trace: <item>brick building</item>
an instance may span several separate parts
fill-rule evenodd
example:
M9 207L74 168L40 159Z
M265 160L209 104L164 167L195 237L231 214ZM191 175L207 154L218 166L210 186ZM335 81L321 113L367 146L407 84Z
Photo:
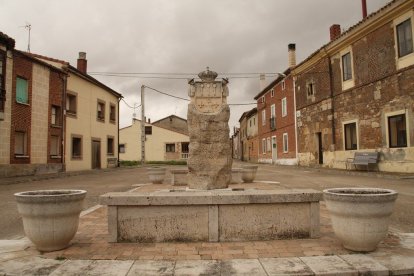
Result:
M62 147L63 133L63 101L64 85L67 74L63 71L37 59L26 53L14 49L14 41L1 33L4 41L0 49L0 56L2 60L1 70L2 74L1 81L2 92L1 107L2 115L0 121L1 134L0 157L0 175L7 176L47 173L63 170Z
M288 48L289 52L289 68L286 70L254 97L257 102L258 116L258 139L259 143L258 160L261 163L268 163L288 165L293 165L297 164L296 153L296 139L295 116L295 101L293 85L293 78L291 74L291 68L295 66L295 44L289 44Z
M330 30L331 41L322 47L293 69L295 79L299 161L299 165L318 165L336 168L345 168L346 159L354 156L355 151L380 152L379 170L383 171L398 172L414 172L414 109L414 58L413 29L414 16L413 10L414 0L395 0L342 33L339 25L333 25Z

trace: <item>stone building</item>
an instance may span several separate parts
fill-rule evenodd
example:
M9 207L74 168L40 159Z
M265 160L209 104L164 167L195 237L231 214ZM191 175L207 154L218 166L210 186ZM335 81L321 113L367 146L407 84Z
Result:
M379 170L394 172L414 172L414 109L414 60L413 29L414 15L413 10L414 0L395 0L342 33L339 25L333 25L330 29L331 41L323 46L294 68L296 97L299 165L317 165L336 168L345 168L347 158L351 158L356 151L380 152Z
M233 135L231 136L232 146L232 158L234 159L241 160L241 151L240 132L240 128L234 127L233 130Z
M175 115L171 115L169 116L161 119L152 123L152 125L161 127L167 129L177 132L187 135L188 135L188 127L187 120L182 118Z
M245 112L241 116L239 120L240 126L240 156L242 161L246 161L257 162L258 158L258 149L259 151L258 142L258 132L257 111L257 107Z
M258 161L261 163L268 163L288 165L293 165L297 164L296 153L296 139L295 116L295 99L293 85L293 77L290 70L295 66L296 61L295 52L295 44L289 44L288 48L289 58L289 68L282 73L273 81L258 93L254 98L257 102L258 118L258 142L259 140Z
M189 136L185 134L152 124L147 122L145 125L145 133L146 137L145 144L145 161L159 161L182 160L187 160L189 155ZM132 125L120 129L119 143L120 160L125 161L141 161L141 120L133 119Z
M1 61L1 108L2 114L0 118L1 138L0 153L0 176L12 176L38 174L61 171L63 169L62 144L64 131L63 126L63 112L62 108L64 103L63 97L66 78L67 74L63 70L56 68L45 62L38 60L29 54L14 49L14 40L1 33L0 57Z

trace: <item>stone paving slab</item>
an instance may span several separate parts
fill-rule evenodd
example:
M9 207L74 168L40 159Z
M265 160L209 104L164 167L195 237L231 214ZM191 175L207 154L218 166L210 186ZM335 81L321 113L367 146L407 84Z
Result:
M358 272L350 265L346 262L337 256L320 256L316 257L299 257L316 275L321 275L332 276L336 275L347 276L358 276Z
M179 276L192 276L205 275L220 276L220 261L212 260L186 260L182 261L177 261L175 267L174 275Z
M6 275L10 276L15 275L36 275L40 276L44 275L48 275L51 273L64 263L65 261L60 260L49 259L32 256L28 257L10 260L0 263L0 275Z
M260 262L256 259L233 259L235 260L230 260L222 261L221 266L221 274L219 275L225 276L230 275L253 276L265 276L267 275Z
M50 274L52 276L76 276L80 275L97 276L123 276L127 274L133 263L133 261L124 261L102 260L68 260L57 269Z
M369 273L369 275L376 276L384 276L389 275L389 271L386 267L379 263L374 259L366 255L362 254L353 254L349 255L344 255L338 256L352 266L358 271L360 275L365 275Z
M163 261L143 260L138 260L137 262L136 260L126 276L170 276L174 275L175 261Z
M414 255L408 255L410 256L400 254L393 252L389 252L388 254L384 253L374 253L369 255L383 265L389 269L392 275L414 275Z
M260 261L269 276L287 275L306 276L314 275L311 269L299 258L261 258Z

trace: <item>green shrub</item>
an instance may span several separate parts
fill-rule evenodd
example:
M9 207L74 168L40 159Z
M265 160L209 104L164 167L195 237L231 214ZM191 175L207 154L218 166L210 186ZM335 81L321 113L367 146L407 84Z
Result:
M140 161L132 160L123 160L121 161L120 162L120 166L136 166L140 164Z
M167 161L147 161L146 164L155 164L172 165L187 165L187 161L183 160L171 160Z

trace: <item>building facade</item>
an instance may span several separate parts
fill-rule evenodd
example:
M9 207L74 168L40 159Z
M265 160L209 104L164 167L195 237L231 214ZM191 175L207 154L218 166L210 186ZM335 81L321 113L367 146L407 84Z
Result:
M187 135L188 135L188 127L187 120L182 118L175 115L171 115L169 116L161 119L152 123L152 125L157 126L174 131L180 133Z
M259 147L258 132L258 121L257 108L253 108L253 109L247 112L246 115L246 128L247 142L246 140L247 146L247 157L246 161L254 162L258 162Z
M26 53L13 48L9 38L9 44L4 44L0 52L2 76L0 80L2 89L1 104L2 115L0 117L1 138L0 153L0 176L14 176L40 174L63 171L62 145L64 131L63 126L63 104L64 86L67 74L63 71L37 59Z
M356 151L378 152L380 156L378 167L380 171L399 172L414 172L414 80L413 8L414 1L410 0L405 1L395 0L341 34L340 25L332 25L331 30L331 41L319 49L294 69L297 113L299 161L300 165L318 165L335 168L345 168L347 158L352 158Z
M148 123L145 123L145 134L146 138L145 143L145 161L157 161L184 160L188 159L189 149L189 136L181 133ZM141 161L141 120L133 119L132 125L124 128L120 129L120 143L119 147L120 151L120 161Z
M118 165L118 137L119 115L119 101L122 95L87 74L87 65L86 54L81 52L78 61L76 68L63 61L38 55L30 54L34 57L64 71L69 75L65 84L64 108L64 150L63 148L65 171L75 171L95 169L114 167Z

